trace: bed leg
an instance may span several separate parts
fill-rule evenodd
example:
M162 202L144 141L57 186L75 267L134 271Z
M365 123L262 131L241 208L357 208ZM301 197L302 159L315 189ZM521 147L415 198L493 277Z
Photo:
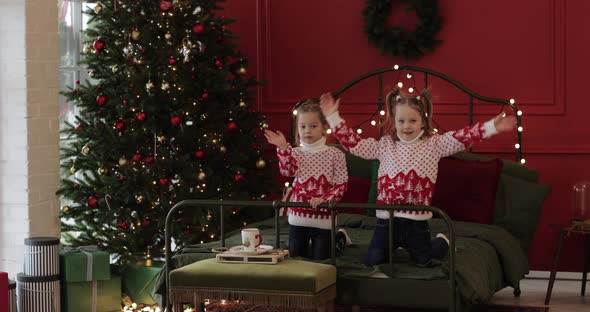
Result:
M352 305L351 308L351 312L360 312L361 310L360 306L358 305Z
M516 297L520 297L521 291L520 287L520 283L518 282L513 291L514 296Z

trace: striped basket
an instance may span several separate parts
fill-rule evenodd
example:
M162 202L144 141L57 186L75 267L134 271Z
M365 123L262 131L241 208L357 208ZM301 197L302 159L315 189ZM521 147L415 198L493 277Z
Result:
M18 309L19 312L60 312L60 284L59 275L38 277L34 276L30 276L20 273L17 276Z
M33 237L25 239L25 251L24 274L28 276L34 276L38 277L59 275L59 256L60 246L58 238L50 237Z
M9 312L17 312L17 303L16 286L16 282L12 280L9 280L8 288L9 292Z

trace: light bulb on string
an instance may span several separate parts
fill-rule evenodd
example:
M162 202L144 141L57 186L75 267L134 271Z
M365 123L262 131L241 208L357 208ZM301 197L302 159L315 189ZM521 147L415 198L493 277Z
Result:
M297 110L293 110L292 114L295 115L297 115L297 113L298 115Z
M327 134L331 134L332 132L332 130L331 129L327 129L326 132Z
M413 74L409 73L405 76L409 79L413 78L412 77L412 75Z
M516 143L515 146L516 149L519 149L520 148L520 144Z
M521 126L520 126L517 128L518 132L522 132L523 131L523 127Z
M399 69L399 65L395 64L393 67L394 70L398 70Z
M522 116L523 112L520 110L518 110L517 113L518 116Z
M376 121L375 120L371 120L371 122L370 122L372 126L375 126L376 125Z
M410 87L409 89L408 87L408 90L411 94L414 90L414 88Z
M401 88L403 87L403 83L402 82L398 82L397 85L400 89Z
M358 128L357 131L358 134L361 134L362 133L362 129L360 128Z
M385 114L385 112L386 111L382 110L378 113L382 116L386 115Z
M526 161L523 157L520 162L522 163L520 164L525 164Z
M509 100L510 104L514 104L515 102L515 100L513 99L511 99Z

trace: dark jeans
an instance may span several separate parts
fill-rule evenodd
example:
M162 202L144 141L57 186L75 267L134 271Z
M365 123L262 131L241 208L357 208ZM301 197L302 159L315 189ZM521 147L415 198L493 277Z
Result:
M406 249L415 263L420 266L425 266L430 264L432 259L441 259L446 256L448 249L448 243L442 238L435 238L431 240L429 226L427 221L419 221L403 218L394 218L393 222L394 230L394 241L393 248L402 247ZM389 260L389 219L378 219L365 262L369 266L383 263Z
M326 229L321 229L310 227L298 226L290 225L289 236L289 257L304 257L316 260L326 259L330 257L331 253L330 246L331 248L331 231Z

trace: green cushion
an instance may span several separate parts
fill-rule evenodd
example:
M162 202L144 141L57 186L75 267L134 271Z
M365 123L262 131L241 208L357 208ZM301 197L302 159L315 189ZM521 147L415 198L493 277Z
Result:
M514 235L519 241L524 250L527 250L534 237L537 226L540 216L543 202L551 190L551 185L543 185L510 176L506 174L501 174L496 195L496 207L494 223L504 228Z
M220 263L213 259L206 259L172 271L170 275L170 287L219 288L249 290L294 291L315 294L336 283L336 268L330 265L298 260L285 260L274 265L264 264L230 263Z

